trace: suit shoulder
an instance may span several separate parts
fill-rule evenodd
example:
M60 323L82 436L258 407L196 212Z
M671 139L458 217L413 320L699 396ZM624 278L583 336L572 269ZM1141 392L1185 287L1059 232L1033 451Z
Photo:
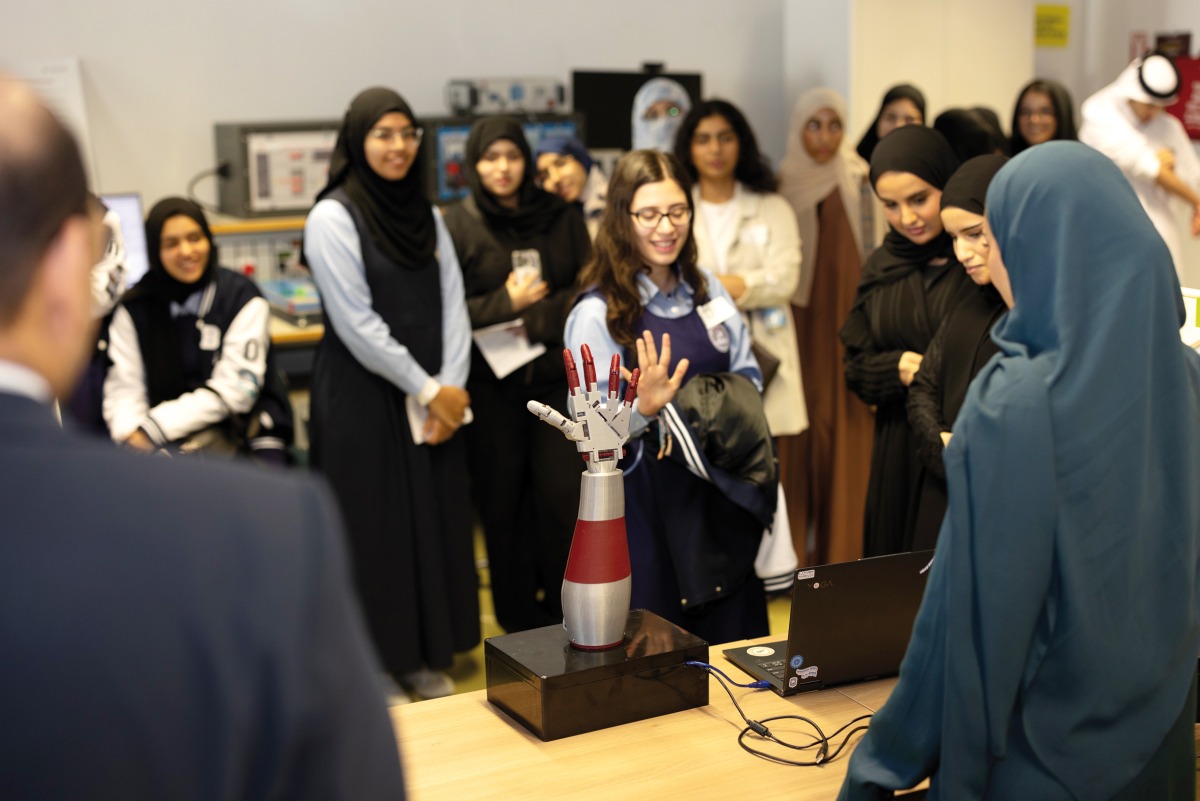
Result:
M176 517L198 527L224 525L242 529L248 523L264 524L274 519L279 525L308 525L302 518L334 504L322 481L310 474L239 462L219 462L190 458L174 458L128 453L98 444L88 444L69 449L69 456L56 469L59 475L55 480L65 491L72 486L98 508L104 508L115 518L149 514L149 509L167 508Z

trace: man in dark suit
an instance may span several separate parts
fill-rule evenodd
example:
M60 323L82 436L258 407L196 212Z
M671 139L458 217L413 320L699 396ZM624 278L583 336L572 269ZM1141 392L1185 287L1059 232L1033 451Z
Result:
M74 140L27 88L0 76L0 799L401 799L404 795L399 758L376 666L352 593L337 515L325 489L316 483L249 468L124 453L61 430L51 402L69 392L92 344L88 272L100 248L95 222L86 215L85 175Z

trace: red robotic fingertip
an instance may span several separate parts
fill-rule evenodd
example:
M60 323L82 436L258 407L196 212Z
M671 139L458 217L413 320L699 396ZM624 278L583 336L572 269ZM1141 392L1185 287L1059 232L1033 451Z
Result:
M574 395L580 387L579 377L574 359L570 349L565 348L563 351L563 359L568 381L569 390L571 395Z
M640 378L640 368L634 368L625 394L625 403L631 405L636 397L638 382Z
M586 343L581 346L581 353L583 360L584 378L586 391L590 392L597 383L596 377L595 364L590 348Z

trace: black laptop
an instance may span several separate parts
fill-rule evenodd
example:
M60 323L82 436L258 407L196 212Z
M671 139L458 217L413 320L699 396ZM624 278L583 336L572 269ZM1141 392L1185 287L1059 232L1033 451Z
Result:
M793 591L788 640L725 650L724 656L757 679L768 681L781 696L897 674L908 644L933 558L933 550L882 556L797 570Z

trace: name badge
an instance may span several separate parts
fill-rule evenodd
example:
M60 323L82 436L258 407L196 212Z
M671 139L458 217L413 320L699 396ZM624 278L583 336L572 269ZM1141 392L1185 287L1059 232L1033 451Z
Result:
M739 236L741 240L753 245L762 246L766 245L768 241L768 227L764 224L755 224L742 227Z
M737 315L737 310L729 300L722 296L718 296L697 308L697 312L706 329L712 329L731 319Z
M221 333L219 328L213 325L207 324L197 324L200 332L199 348L204 351L215 351L221 346Z

